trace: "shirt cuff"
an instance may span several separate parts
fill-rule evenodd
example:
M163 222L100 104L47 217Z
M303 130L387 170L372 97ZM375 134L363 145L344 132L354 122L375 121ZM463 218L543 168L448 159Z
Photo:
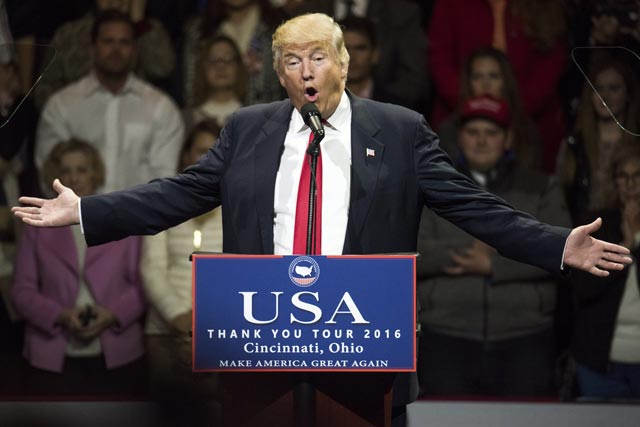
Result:
M78 214L81 232L83 235L85 234L83 224L82 217L81 202L81 198L79 198L78 201Z
M568 237L567 236L563 250L562 255L560 269L562 271L564 271L564 261L567 245L568 241Z

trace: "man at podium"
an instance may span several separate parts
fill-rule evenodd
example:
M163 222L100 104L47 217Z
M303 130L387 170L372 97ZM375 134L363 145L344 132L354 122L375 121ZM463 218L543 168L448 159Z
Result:
M223 251L240 254L303 254L306 225L310 177L315 175L318 189L316 209L318 219L311 254L363 254L415 252L420 215L424 205L510 258L558 272L571 266L603 277L631 262L628 249L590 237L602 220L571 230L544 224L476 186L470 179L457 172L438 145L438 139L421 115L402 107L358 98L345 90L349 60L340 26L324 14L309 14L293 18L280 26L273 35L274 68L288 95L288 100L242 108L228 120L217 144L198 163L175 177L157 180L119 192L79 198L56 179L57 198L48 200L23 196L20 201L27 206L13 208L14 214L29 225L49 227L81 223L87 244L94 245L136 234L153 234L223 205ZM312 132L300 113L308 102L314 104L322 116L323 135L316 174L309 172L307 146L319 129ZM393 387L398 426L402 424L404 405L417 397L416 376L398 375L406 384ZM306 121L318 128L319 121Z

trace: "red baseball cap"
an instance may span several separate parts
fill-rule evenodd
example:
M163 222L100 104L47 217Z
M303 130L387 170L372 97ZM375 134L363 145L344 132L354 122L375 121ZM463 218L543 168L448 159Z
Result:
M461 122L464 123L469 120L476 118L486 119L494 122L503 128L508 128L511 123L511 117L508 105L503 99L498 99L488 95L482 95L484 96L475 97L467 99L463 104L460 115Z

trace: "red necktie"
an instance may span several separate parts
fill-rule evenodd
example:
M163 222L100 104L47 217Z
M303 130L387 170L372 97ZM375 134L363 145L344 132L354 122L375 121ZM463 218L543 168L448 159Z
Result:
M307 227L309 212L309 195L311 174L310 161L310 155L305 152L299 186L297 200L294 234L293 254L306 254L307 232ZM316 179L316 191L317 195L315 207L315 218L313 242L311 254L316 255L321 255L322 201L322 158L320 153L317 160ZM311 133L309 139L309 144L313 139L313 133Z

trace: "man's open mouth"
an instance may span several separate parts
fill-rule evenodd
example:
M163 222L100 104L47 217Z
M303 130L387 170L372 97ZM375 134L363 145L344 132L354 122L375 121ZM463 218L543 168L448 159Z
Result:
M305 98L310 102L315 102L317 99L317 93L318 93L316 89L312 87L309 87L305 89Z

